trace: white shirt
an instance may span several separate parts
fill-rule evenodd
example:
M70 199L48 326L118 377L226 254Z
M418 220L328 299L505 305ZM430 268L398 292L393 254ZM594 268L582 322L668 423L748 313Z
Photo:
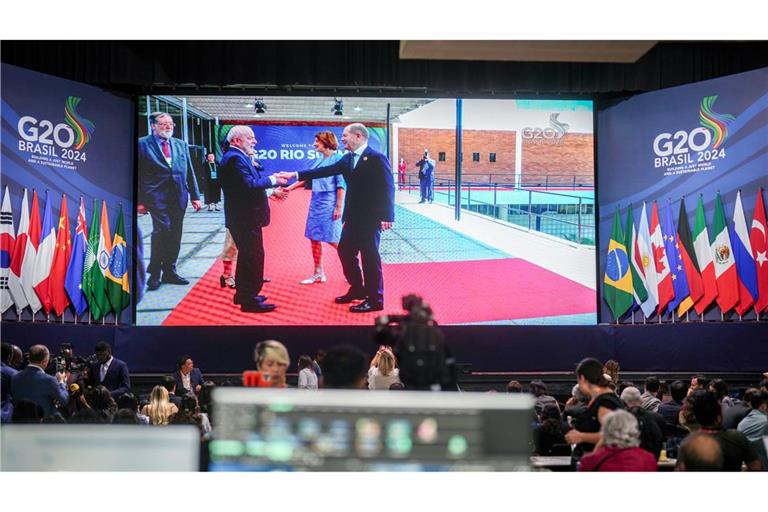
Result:
M365 150L367 149L368 145L369 144L365 143L362 145L354 151L352 152L354 156L353 157L353 169L355 169L358 163L360 158Z
M104 363L100 366L100 371L99 382L103 382L109 367L113 359L113 356L110 356L109 360Z
M400 382L399 375L399 369L395 368L390 375L384 376L380 374L377 367L371 367L368 372L368 388L371 390L388 390L393 383Z
M191 386L191 371L190 373L185 375L183 372L180 372L181 376L181 379L183 387L184 388L194 392L194 391Z
M316 374L312 368L304 368L299 372L298 381L298 388L301 389L318 390L318 378Z

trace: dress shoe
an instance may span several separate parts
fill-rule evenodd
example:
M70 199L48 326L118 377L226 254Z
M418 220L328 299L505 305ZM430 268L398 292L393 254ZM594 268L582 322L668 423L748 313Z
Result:
M234 297L233 302L235 304L240 305L252 302L254 300L258 302L262 302L266 301L267 297L268 296L262 295L257 295L253 300L249 299L248 300L244 300L237 296Z
M349 307L350 312L357 313L365 313L383 310L383 303L379 302L373 302L367 300L357 305Z
M214 207L216 211L220 211L220 207L218 203L214 205Z
M184 285L188 285L189 281L179 275L175 272L163 272L162 283L169 284Z
M221 275L220 278L220 287L223 288L228 287L232 289L236 289L236 284L233 276L227 276Z
M307 285L317 283L323 283L327 281L327 279L324 273L320 272L314 274L308 278L301 281L300 280L300 284Z
M268 304L261 302L250 302L241 305L241 311L243 312L266 313L275 310L277 306L274 304Z
M268 283L271 282L271 279L266 277L262 279L263 284L264 283Z
M150 276L147 283L147 289L148 291L152 291L156 290L161 286L161 282L159 276L154 275L150 275Z
M335 303L340 304L346 304L356 300L366 299L366 296L364 292L357 292L351 289L344 295L335 298Z

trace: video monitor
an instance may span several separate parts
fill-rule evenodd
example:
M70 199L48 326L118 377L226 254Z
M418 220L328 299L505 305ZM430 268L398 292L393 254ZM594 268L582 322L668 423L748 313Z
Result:
M0 431L2 442L2 471L198 471L200 456L200 430L194 426L171 426L160 428L152 428L144 426L114 425L4 425Z
M389 393L330 390L314 392L257 388L217 388L214 392L214 415L217 424L216 439L209 443L209 471L514 471L527 469L532 440L533 399L527 395L504 396L478 393L394 392Z
M136 307L138 325L188 326L243 325L315 326L371 325L376 315L402 312L401 298L408 294L422 295L442 325L580 325L596 323L593 103L587 100L461 100L447 98L188 96L153 96L142 98L138 158L137 222L143 247L137 264L146 271L145 292ZM340 173L296 182L291 173L286 186L270 186L284 174L313 169L321 175L325 167ZM367 138L355 130L345 139L345 126L364 124ZM250 133L255 142L243 150L241 141ZM264 311L263 304L274 304L277 308ZM369 308L359 308L365 298Z

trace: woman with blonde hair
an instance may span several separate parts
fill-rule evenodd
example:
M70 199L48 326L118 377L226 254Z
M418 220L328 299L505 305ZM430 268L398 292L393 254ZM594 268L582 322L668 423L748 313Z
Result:
M391 385L400 382L399 374L399 370L396 366L396 359L390 348L382 346L372 360L370 366L368 374L368 387L372 390L389 390Z
M141 411L141 414L148 416L151 425L167 425L172 415L178 413L178 408L169 401L169 394L166 388L161 385L157 385L152 390L150 397L150 403L144 406Z
M274 340L266 340L257 344L255 350L255 360L257 369L261 374L262 380L270 382L272 387L277 387L282 388L286 387L286 371L290 364L290 357L287 349L281 342Z

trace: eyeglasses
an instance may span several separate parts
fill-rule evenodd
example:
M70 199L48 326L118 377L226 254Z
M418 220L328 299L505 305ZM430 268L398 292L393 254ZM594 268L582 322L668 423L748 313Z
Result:
M162 127L171 127L171 128L175 127L175 123L171 122L159 122L155 125Z

